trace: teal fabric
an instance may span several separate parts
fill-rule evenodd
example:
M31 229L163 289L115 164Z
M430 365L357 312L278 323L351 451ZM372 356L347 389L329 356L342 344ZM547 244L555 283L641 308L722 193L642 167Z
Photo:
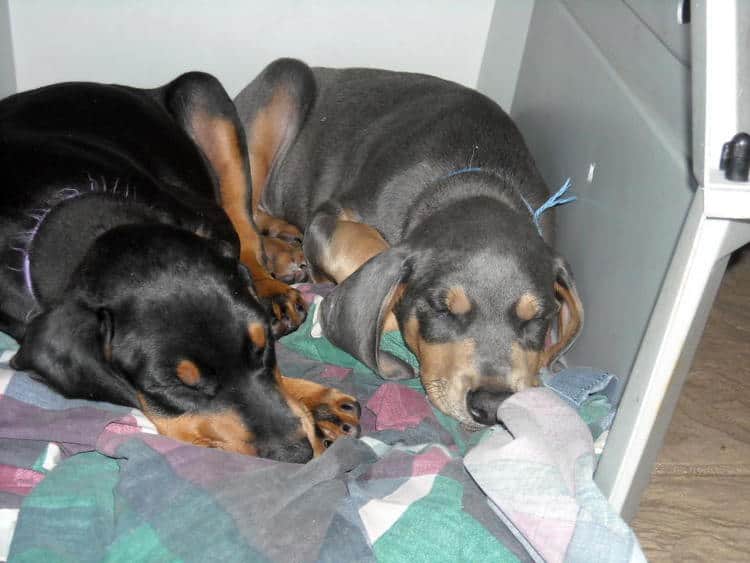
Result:
M18 346L17 342L7 334L0 332L0 352L7 350L17 350Z

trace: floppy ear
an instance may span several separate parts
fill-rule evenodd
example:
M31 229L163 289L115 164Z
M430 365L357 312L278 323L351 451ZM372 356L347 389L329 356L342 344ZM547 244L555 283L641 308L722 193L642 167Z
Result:
M561 305L557 324L557 333L558 341L547 347L543 354L543 365L552 365L560 356L568 351L572 346L583 328L584 318L584 312L581 300L578 294L570 268L566 261L559 256L555 260L556 277L554 284L555 295Z
M317 94L317 86L312 70L303 62L295 59L281 58L270 63L234 100L240 120L246 132L249 155L253 196L252 207L253 213L257 210L259 199L274 170L283 160L286 153L296 138L304 122Z
M369 260L340 284L321 303L321 324L324 334L332 343L350 354L386 379L401 379L415 377L415 372L406 362L378 349L386 317L398 300L411 273L411 264L404 249L395 247L378 254Z
M115 327L113 315L108 310L102 309L95 310L81 303L70 300L41 314L32 320L23 339L21 346L11 362L14 368L34 371L49 385L67 397L111 402L115 404L138 407L135 389L107 363L107 356L111 354L111 345Z

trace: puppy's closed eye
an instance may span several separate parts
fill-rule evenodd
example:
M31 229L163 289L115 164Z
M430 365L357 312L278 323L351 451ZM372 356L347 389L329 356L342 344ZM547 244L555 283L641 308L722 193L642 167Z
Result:
M107 362L111 362L113 353L112 344L114 336L114 319L112 313L107 309L102 308L97 311L97 315L99 323L99 331L103 357Z

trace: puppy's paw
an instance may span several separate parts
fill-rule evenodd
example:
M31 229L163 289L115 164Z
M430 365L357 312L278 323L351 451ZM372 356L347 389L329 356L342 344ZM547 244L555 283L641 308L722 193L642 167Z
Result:
M360 420L361 408L358 401L353 397L333 388L323 388L323 392L317 395L314 400L308 399L307 405L313 416L314 422L318 432L322 437L324 446L328 447L338 438L344 436L359 437L361 431L360 426Z
M301 244L297 242L290 242L277 238L263 236L264 264L269 272L277 279L289 284L303 282L308 280L308 267Z
M275 338L279 338L295 330L304 322L307 312L307 308L300 292L281 281L271 278L254 281L254 287L258 297L264 301L272 316L271 328Z

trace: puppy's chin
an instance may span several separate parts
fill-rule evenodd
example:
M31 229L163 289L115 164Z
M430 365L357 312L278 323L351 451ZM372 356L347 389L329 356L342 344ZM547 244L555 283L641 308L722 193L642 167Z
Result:
M441 411L444 414L458 421L463 429L473 432L487 427L475 421L471 416L467 408L459 403L446 401L444 397L432 395L428 389L427 396L431 404Z
M475 432L489 427L472 420L463 420L459 423L463 429L470 432Z

